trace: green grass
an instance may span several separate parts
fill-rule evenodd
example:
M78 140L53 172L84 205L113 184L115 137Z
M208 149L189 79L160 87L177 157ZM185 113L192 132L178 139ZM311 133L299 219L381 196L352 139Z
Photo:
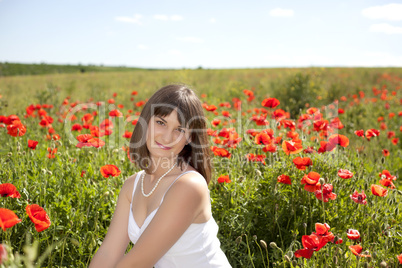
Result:
M400 175L402 170L401 151L400 110L402 69L394 68L301 68L295 69L199 70L181 70L59 74L0 77L0 115L17 114L28 130L23 137L10 137L5 128L0 128L0 181L13 183L21 194L21 199L1 198L1 207L14 211L23 221L4 232L0 230L2 243L9 245L9 255L15 257L5 266L86 267L104 238L111 220L119 191L125 179L136 172L121 147L128 143L121 136L125 130L132 131L135 126L123 120L113 119L115 127L112 135L103 138L107 143L103 148L77 149L73 139L69 140L70 126L57 121L63 111L60 104L70 95L69 104L105 101L106 105L76 112L77 120L71 123L81 123L80 117L95 110L99 113L93 124L97 126L108 111L119 104L125 105L120 110L127 116L129 108L135 113L141 110L133 104L151 96L155 90L169 83L182 82L193 86L199 95L206 94L202 101L218 106L218 111L228 110L236 121L206 111L208 119L220 118L222 123L213 129L220 130L224 121L227 127L234 127L242 140L236 148L227 148L232 154L231 159L214 157L214 179L210 185L213 215L219 226L219 236L222 247L233 267L344 267L378 267L383 260L391 267L398 267L397 255L402 254L402 190ZM321 154L306 154L286 155L278 144L278 153L263 153L261 146L257 146L245 131L252 128L256 129L273 128L275 137L283 135L281 140L287 140L286 135L289 129L277 129L275 120L269 119L269 127L259 126L249 120L256 108L262 108L261 101L267 97L275 97L282 102L277 108L288 110L295 121L309 107L319 107L324 118L330 120L338 116L345 128L335 131L350 138L350 145L345 148L338 146L335 151ZM317 222L329 224L334 235L344 239L342 245L329 243L308 260L294 257L295 251L302 248L301 236L311 234ZM337 198L326 203L319 201L312 193L305 191L300 183L302 176L311 171L318 172L325 181L333 185ZM40 127L38 117L24 117L26 107L31 104L53 104L54 108L46 110L54 119L53 128L62 138L57 141L46 140L47 129ZM35 203L45 208L53 224L46 230L38 234L25 212L25 205ZM386 197L373 196L370 189L371 184L379 184L379 173L385 169L396 176L395 189L389 189ZM357 243L345 237L348 228L359 230L361 237L361 246L372 258L360 258L353 255L347 246ZM303 141L303 149L312 146L317 150L321 145L313 138L320 135L309 126L304 129L295 129ZM99 167L114 163L123 173L115 178L102 178ZM304 171L297 169L292 161L297 156L311 157L313 165ZM380 136L367 140L355 135L354 130L380 129ZM349 197L355 190L366 192L368 202L366 206L354 203ZM219 107L220 102L232 102L233 96L242 99L242 113L232 108ZM266 155L265 164L246 161L244 156L249 153ZM354 178L346 180L337 177L339 168L348 169L354 173ZM282 174L290 176L292 185L277 184L277 177ZM256 99L248 103L243 89L253 89ZM386 99L374 95L372 87L387 90ZM215 180L221 175L229 175L232 183L218 184ZM53 160L46 157L48 146L59 150ZM40 141L35 151L27 148L27 139ZM333 110L344 109L344 114L329 114L334 100L340 100ZM387 136L387 131L394 131L399 141L395 146ZM260 239L269 244L273 242L278 246L263 248ZM384 117L387 129L381 129L380 116ZM384 158L382 149L390 150L390 156ZM108 106L107 99L115 99L115 106ZM130 94L133 90L138 91L137 97ZM365 96L361 98L358 91L364 92ZM82 169L87 172L80 177ZM396 113L391 119L389 113Z

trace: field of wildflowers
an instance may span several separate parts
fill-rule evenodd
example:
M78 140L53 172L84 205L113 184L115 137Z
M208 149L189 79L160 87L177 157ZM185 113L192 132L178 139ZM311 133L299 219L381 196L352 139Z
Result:
M213 215L220 228L219 235L222 247L233 267L397 267L402 265L402 186L399 180L402 169L401 152L402 126L402 69L307 68L302 69L196 70L150 71L0 77L0 225L1 229L0 262L2 267L86 267L105 236L124 180L137 171L127 156L128 143L142 107L155 90L169 83L181 82L194 87L202 100L209 126L211 154L215 169L210 187Z

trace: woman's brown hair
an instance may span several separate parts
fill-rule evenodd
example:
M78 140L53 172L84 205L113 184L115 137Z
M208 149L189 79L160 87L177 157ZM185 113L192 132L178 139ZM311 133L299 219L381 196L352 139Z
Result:
M207 132L207 126L201 102L194 92L188 87L184 85L173 84L164 87L155 92L145 105L142 111L132 135L130 142L130 158L135 164L135 165L149 173L150 162L150 154L146 144L146 133L151 116L157 116L164 117L169 115L173 110L177 111L179 123L190 131L190 141L178 155L178 166L183 168L183 164L188 164L195 168L205 179L208 184L211 179L212 166L211 161L211 155Z

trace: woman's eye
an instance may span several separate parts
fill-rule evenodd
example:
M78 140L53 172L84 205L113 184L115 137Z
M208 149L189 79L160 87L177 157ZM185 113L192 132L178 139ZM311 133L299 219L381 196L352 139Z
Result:
M183 129L176 129L180 132L185 133L185 130Z
M164 125L164 122L158 120L157 122L156 120L157 124L162 125Z

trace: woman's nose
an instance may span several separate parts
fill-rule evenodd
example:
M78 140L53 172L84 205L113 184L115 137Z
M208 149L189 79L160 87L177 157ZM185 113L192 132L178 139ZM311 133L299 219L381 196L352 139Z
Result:
M162 141L165 143L163 144L167 146L171 143L172 143L173 136L171 132L171 131L168 130L164 132L162 136Z

